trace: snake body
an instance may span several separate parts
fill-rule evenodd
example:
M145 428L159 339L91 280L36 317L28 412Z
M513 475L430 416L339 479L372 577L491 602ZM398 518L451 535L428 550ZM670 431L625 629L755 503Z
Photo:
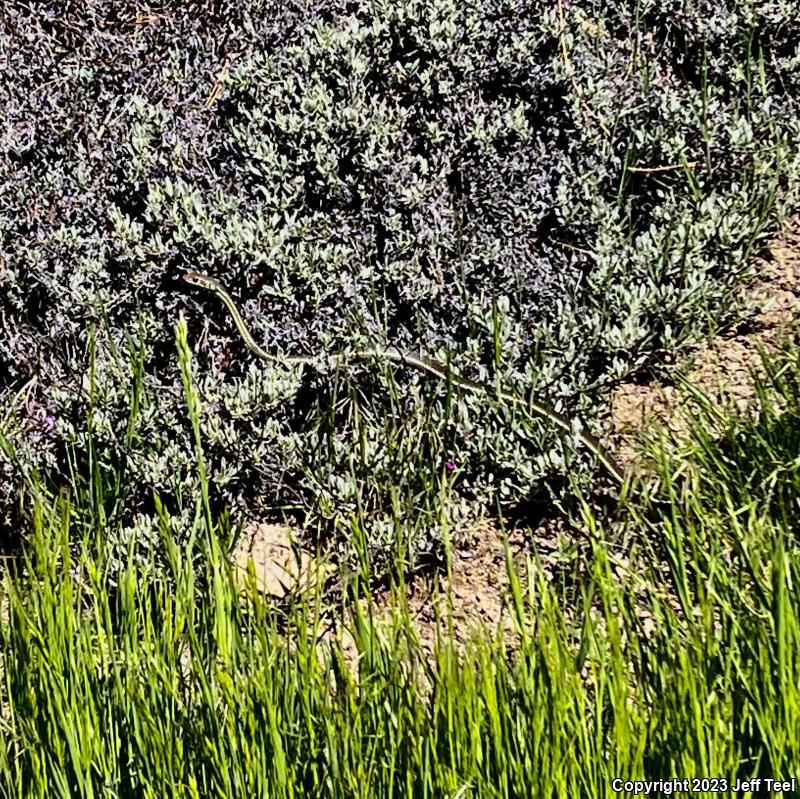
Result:
M484 384L453 374L445 364L418 353L406 352L393 348L374 349L370 348L348 353L349 357L361 360L377 359L404 365L446 381L461 391L486 395L492 394L507 402L520 405L542 418L547 420L568 434L573 435L597 458L617 484L621 485L625 479L625 474L615 459L594 435L582 430L576 431L571 420L544 403L534 400L523 400L511 393L503 390L493 391ZM242 339L249 350L260 359L266 362L290 365L319 365L325 357L315 357L278 355L265 351L253 338L234 300L221 283L214 278L194 272L183 274L186 282L206 289L215 294L226 307Z

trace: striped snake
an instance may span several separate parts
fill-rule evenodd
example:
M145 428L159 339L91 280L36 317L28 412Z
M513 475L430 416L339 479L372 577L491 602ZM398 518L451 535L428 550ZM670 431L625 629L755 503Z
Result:
M451 373L446 365L417 353L404 352L393 348L378 349L362 349L349 354L352 358L362 360L377 359L403 365L429 374L446 381L461 391L486 395L495 394L485 385ZM533 400L525 401L506 391L497 390L496 396L505 401L525 407L531 412L550 422L569 435L576 435L578 440L599 460L616 483L620 485L625 481L625 474L614 458L595 436L583 430L577 431L570 420L546 404ZM277 355L267 352L255 341L233 299L220 282L212 277L192 272L183 275L185 281L208 290L216 295L228 310L247 348L260 359L266 362L290 365L319 365L323 359L319 356L313 357Z

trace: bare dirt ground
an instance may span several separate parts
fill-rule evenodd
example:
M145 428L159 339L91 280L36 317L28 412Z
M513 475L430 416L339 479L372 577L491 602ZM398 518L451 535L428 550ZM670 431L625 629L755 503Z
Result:
M757 347L770 351L774 350L780 338L800 316L800 220L795 220L782 235L771 242L768 253L757 261L758 276L748 292L752 311L747 333L738 334L734 331L698 348L693 357L688 379L712 399L722 400L726 394L743 411L754 398L750 376L751 372L764 373ZM616 438L620 443L615 451L624 468L630 468L636 464L636 453L631 443L635 434L651 424L664 424L676 432L685 430L686 421L680 406L680 389L672 386L626 384L619 387L612 399L612 421Z
M697 348L689 363L688 379L711 397L729 396L743 409L754 397L749 372L761 372L761 360L756 346L772 351L781 337L800 317L800 220L795 220L770 245L767 253L757 261L757 278L748 291L753 311L745 326L747 333L733 331ZM453 552L449 582L444 576L410 579L406 598L424 647L429 650L435 638L436 619L447 616L448 604L456 640L464 643L478 623L495 632L501 625L510 634L504 536L490 520L478 525L469 545ZM637 434L652 424L665 424L678 433L686 427L680 404L680 389L655 383L644 385L631 383L620 386L612 396L611 409L614 449L624 468L640 468L634 441ZM311 553L299 553L288 529L271 523L249 527L233 557L244 573L248 559L252 556L256 578L265 592L278 596L313 581ZM544 523L534 531L508 530L508 546L517 564L535 548L545 569L558 564L561 553L557 524ZM393 603L389 591L378 592L373 601L379 618Z

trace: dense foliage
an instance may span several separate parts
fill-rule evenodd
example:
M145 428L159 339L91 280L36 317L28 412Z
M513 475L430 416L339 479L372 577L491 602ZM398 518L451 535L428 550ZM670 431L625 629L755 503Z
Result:
M174 321L184 311L200 352L203 427L215 502L262 499L344 519L360 504L375 513L375 546L391 533L392 487L401 486L415 513L433 506L424 489L450 460L462 496L513 502L561 481L574 456L545 425L534 428L477 398L454 398L427 379L370 368L348 368L345 374L317 374L252 363L216 300L191 292L179 279L186 268L211 273L231 287L265 348L301 354L381 339L451 359L455 369L555 403L599 431L603 396L614 382L651 365L686 341L741 314L735 299L754 247L776 209L798 207L800 79L796 3L710 0L701 3L473 0L139 3L93 0L79 5L11 0L0 15L2 134L0 141L0 390L4 397L3 428L18 462L1 462L4 502L14 495L20 473L36 465L65 473L87 461L101 474L125 467L139 476L137 493L125 505L132 527L154 488L169 499L191 490L193 456L173 347ZM424 522L417 549L436 543L433 509Z

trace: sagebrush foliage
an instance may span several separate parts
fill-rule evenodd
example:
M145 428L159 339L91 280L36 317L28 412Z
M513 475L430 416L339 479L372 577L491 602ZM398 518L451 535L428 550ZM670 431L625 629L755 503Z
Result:
M5 74L0 84L4 123L0 145L1 305L0 376L7 406L5 432L14 441L21 466L67 470L66 452L87 453L87 410L91 407L95 452L136 471L142 491L130 507L145 514L152 489L177 498L194 487L193 460L175 356L173 323L183 310L198 343L204 434L216 501L286 502L336 518L360 510L389 514L376 522L376 547L390 525L393 486L429 509L428 487L450 459L463 496L514 501L562 481L574 455L543 426L532 431L478 398L460 399L414 374L391 378L382 368L352 368L343 375L300 374L252 363L214 299L189 292L179 279L185 269L210 272L230 286L265 347L297 354L346 347L358 336L451 358L454 368L546 399L602 430L598 417L607 388L703 333L740 316L737 291L748 274L748 257L774 215L798 207L800 74L796 3L725 0L623 3L422 0L355 2L124 3L98 0L65 10L55 3L11 3L0 21ZM138 413L131 418L131 352L141 352L144 380ZM98 326L94 389L89 392L87 335ZM18 473L6 464L3 497L12 497Z

